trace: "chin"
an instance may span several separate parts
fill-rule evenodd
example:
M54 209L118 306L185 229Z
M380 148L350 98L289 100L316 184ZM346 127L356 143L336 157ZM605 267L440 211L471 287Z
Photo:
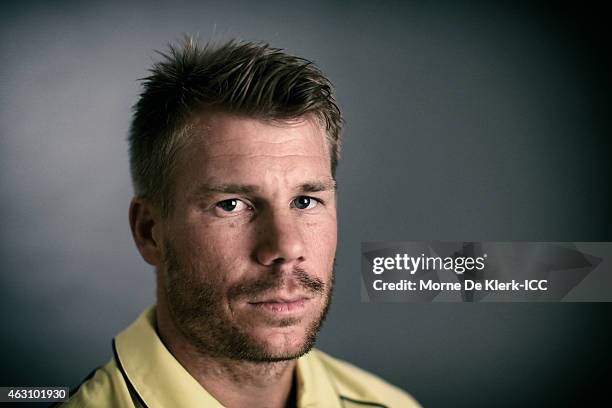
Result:
M288 351L302 349L307 340L306 330L301 327L280 327L278 328L269 328L262 330L255 337L260 344L265 348L272 351L276 350L280 351L284 350Z
M252 336L253 343L258 344L260 349L263 361L279 361L296 359L308 352L312 347L313 340L309 338L307 330L302 327L281 327L277 328L270 328L262 329Z

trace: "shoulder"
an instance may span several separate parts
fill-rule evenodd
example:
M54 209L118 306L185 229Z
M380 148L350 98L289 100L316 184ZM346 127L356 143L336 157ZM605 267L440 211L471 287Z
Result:
M133 407L135 406L121 372L113 358L110 362L91 373L71 396L69 400L62 406L66 408L97 407Z
M364 407L368 406L375 407L384 407L393 408L397 407L406 408L419 408L420 404L406 392L399 388L390 384L379 377L342 360L332 357L325 353L319 350L312 350L313 357L319 360L333 379L338 392L343 400L346 406Z

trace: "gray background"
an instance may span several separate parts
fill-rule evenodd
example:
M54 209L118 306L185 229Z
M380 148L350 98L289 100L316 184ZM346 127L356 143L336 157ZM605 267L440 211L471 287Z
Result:
M372 371L411 392L426 407L569 405L594 403L610 380L611 310L609 304L360 304L360 242L397 240L612 241L610 177L610 68L602 10L475 3L313 2L209 2L195 1L157 2L4 2L1 7L0 122L0 257L1 385L76 385L92 369L111 358L110 339L154 300L154 272L140 259L130 238L127 215L131 195L125 138L132 106L140 89L136 79L144 76L157 50L184 32L201 33L199 37L261 39L313 60L333 79L347 121L343 159L338 170L340 227L336 294L329 318L318 343L320 348Z

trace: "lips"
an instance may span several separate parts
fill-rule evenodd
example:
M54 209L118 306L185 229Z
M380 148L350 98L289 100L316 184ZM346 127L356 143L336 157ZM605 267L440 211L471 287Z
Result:
M274 297L270 298L267 298L260 301L248 302L253 307L276 313L287 313L299 311L304 309L305 305L310 299L306 297Z

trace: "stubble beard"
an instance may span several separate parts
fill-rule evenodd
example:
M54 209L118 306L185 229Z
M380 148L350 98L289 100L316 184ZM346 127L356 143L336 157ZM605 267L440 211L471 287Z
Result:
M304 270L297 268L292 271L291 279L314 298L323 297L324 304L319 315L315 317L305 330L304 338L300 346L291 351L282 352L273 350L255 339L227 318L222 306L224 297L213 283L206 280L206 271L196 265L183 263L174 247L169 241L164 244L165 252L166 294L168 307L173 320L181 333L198 351L212 357L261 363L269 363L296 359L307 353L314 345L317 336L330 307L333 288L334 274L333 267L329 282L324 283L318 278L309 276ZM245 296L253 296L282 287L283 282L271 274L256 281L232 286L227 293L230 299ZM287 327L300 322L295 317L267 322L278 327Z

